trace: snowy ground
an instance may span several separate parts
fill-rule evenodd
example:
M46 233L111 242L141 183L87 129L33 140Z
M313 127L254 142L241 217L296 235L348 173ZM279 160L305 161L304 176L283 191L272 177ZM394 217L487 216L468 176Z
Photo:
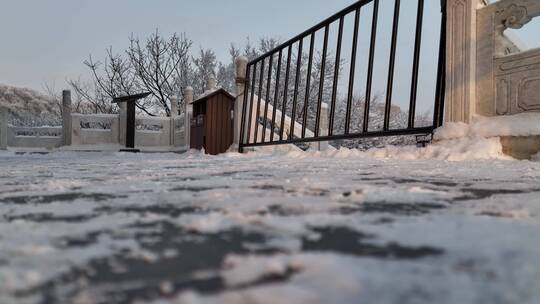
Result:
M229 155L210 157L197 154L142 154L58 152L44 155L0 153L0 303L366 303L540 303L540 163L526 161L474 160L451 162L440 160L390 160L371 158L361 154L326 157L296 153L285 155Z

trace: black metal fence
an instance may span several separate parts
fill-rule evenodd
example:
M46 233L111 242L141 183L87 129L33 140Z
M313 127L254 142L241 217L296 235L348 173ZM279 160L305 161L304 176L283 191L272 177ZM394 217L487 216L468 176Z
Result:
M436 78L433 83L432 117L418 126L416 121L422 39L425 17L425 0L416 0L414 9L407 6L414 2L394 0L390 31L389 54L386 58L387 72L384 99L373 92L374 70L374 60L377 52L378 32L381 11L380 0L361 0L348 7L269 52L248 63L244 96L240 141L240 150L246 147L386 136L431 134L443 121L445 70L445 9L443 3L438 18L440 22L439 45L434 46L436 61L431 67ZM408 112L401 117L402 124L393 123L396 110L393 99L396 82L396 58L400 28L400 13L404 7L415 12L414 29L406 28L405 32L414 31L414 48L408 51L411 55L411 73L407 96L401 99L407 99ZM368 10L370 29L364 45L360 43L361 18L363 10ZM360 59L367 60L361 94L356 94L358 73L357 64ZM331 53L331 42L329 38L332 32L336 37L335 50ZM349 43L350 57L343 55L345 39ZM373 108L380 112L379 122L373 123ZM368 56L359 56L358 49L363 46ZM338 97L338 87L345 93ZM353 34L345 36L345 30ZM349 66L343 69L344 61ZM348 79L340 78L345 73Z

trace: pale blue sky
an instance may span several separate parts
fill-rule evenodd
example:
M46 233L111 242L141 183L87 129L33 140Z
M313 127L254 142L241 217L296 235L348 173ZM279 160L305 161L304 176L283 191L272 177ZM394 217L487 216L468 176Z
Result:
M201 47L214 49L221 60L228 60L228 48L231 41L242 43L248 36L255 39L261 36L277 36L286 39L350 4L354 0L271 0L74 0L4 0L0 14L0 36L2 40L0 51L0 83L40 89L44 81L55 81L57 87L64 85L65 78L88 74L81 62L91 54L99 59L103 56L107 47L112 45L116 50L126 48L131 32L142 37L158 29L165 34L185 32L194 43L195 49Z
M110 46L119 51L126 47L131 33L143 37L158 29L164 34L185 32L194 43L194 51L200 47L213 49L222 61L229 60L228 47L231 42L242 44L248 36L254 40L263 36L280 38L286 40L350 4L356 0L161 0L2 0L3 4L0 14L0 36L2 41L0 49L0 83L40 89L46 80L58 89L65 87L65 78L88 77L88 71L82 63L91 54L98 59L104 56L106 48ZM427 14L424 45L436 45L436 34L438 26L429 25L432 14ZM523 30L526 44L540 45L537 33L538 23ZM402 16L414 14L415 4L402 0ZM382 0L381 9L391 19L391 0ZM427 0L427 6L436 11L440 0ZM411 40L405 36L411 34L405 29L403 39L407 45ZM427 57L435 55L429 50ZM376 71L386 70L382 67ZM385 77L381 71L381 79Z

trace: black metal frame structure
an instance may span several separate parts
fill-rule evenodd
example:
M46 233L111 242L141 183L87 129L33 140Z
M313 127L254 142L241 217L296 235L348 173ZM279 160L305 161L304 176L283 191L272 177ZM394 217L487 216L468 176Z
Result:
M424 0L418 0L415 35L411 87L410 91L408 124L406 128L390 129L390 117L398 32L401 0L395 0L392 30L383 125L382 130L370 131L369 126L370 102L372 98L372 86L380 0L360 0L272 50L250 61L247 66L245 91L241 116L241 128L239 148L241 153L247 147L298 143L387 136L431 134L434 129L442 125L445 93L446 55L445 51L446 37L446 0L441 0L441 27L438 64L433 116L433 125L426 127L415 127L415 121L422 36L422 28L424 21ZM321 67L315 122L314 137L306 137L306 114L303 115L301 136L284 138L284 127L290 77L293 44L298 46L298 54L292 100L292 115L289 130L293 130L293 136L299 88L299 77L305 38L310 39L306 83L306 93L309 91L313 64L315 37L318 31L324 31ZM359 133L350 133L350 126L359 32L359 23L361 8L372 3L372 12L370 44L365 91L365 108L363 114L363 124ZM344 18L350 14L354 14L354 24L347 95L344 134L334 134L333 128L335 116L337 91L343 34ZM333 79L330 106L328 134L320 135L321 107L323 100L323 87L325 80L325 65L327 61L330 25L339 22L335 58L335 70ZM274 56L278 56L275 86L274 104L271 122L264 115L262 123L263 130L270 124L271 132L270 138L266 138L264 130L261 140L257 140L260 121L253 122L251 114L255 106L259 114L262 105L266 114L269 104L272 68ZM280 126L276 126L276 112L282 60L284 56L285 72L284 95L281 112ZM265 71L265 64L269 64L265 104L261 105L263 82ZM309 94L305 95L304 114L307 109ZM279 128L278 140L274 140L275 127ZM255 138L249 138L253 127L255 131ZM256 87L258 98L255 98Z

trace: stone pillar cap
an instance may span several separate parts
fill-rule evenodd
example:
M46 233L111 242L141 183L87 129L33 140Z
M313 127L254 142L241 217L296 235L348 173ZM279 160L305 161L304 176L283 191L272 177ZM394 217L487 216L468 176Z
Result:
M212 91L216 89L217 85L217 83L216 79L213 75L211 76L210 76L207 82L207 89L208 91Z

